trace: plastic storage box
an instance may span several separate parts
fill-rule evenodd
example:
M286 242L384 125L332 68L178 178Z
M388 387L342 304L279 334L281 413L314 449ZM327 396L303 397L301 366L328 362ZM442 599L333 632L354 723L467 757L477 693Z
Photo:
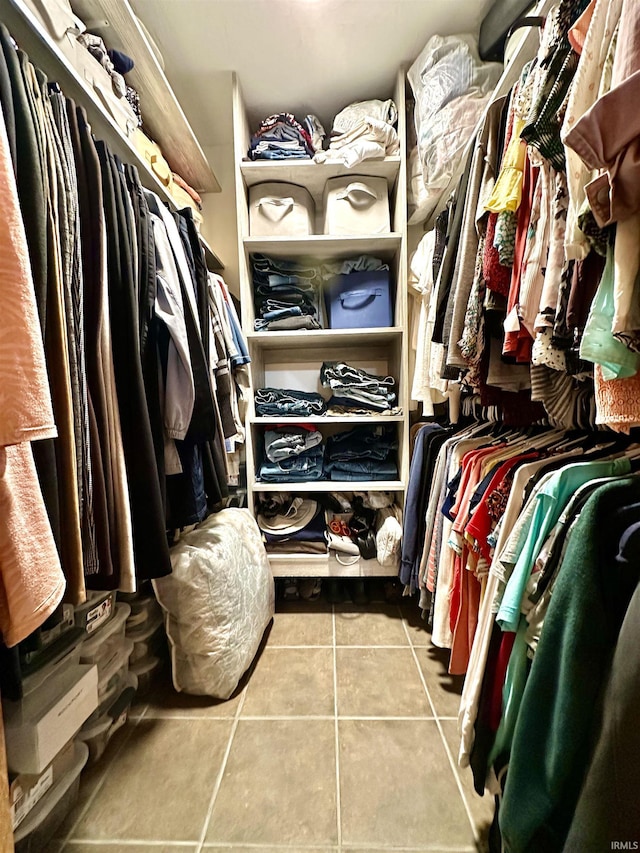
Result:
M393 315L391 293L390 274L388 270L354 272L334 278L325 288L325 303L328 327L332 329L348 329L389 327L393 325Z
M104 715L89 724L85 724L78 734L78 738L84 742L89 749L89 765L97 762L103 754L111 738L127 721L131 704L135 696L137 688L137 678L129 672L125 680L123 688L117 698Z
M61 777L33 809L17 830L14 837L16 853L42 853L64 820L76 803L78 799L81 772L87 761L89 753L88 746L77 741L74 745L74 762L65 775Z
M390 212L387 181L385 178L362 176L348 176L329 179L325 185L324 198L324 233L335 236L358 235L380 235L390 233Z
M47 793L73 766L75 762L74 742L70 740L60 751L46 769L40 774L20 774L10 778L9 800L13 830L15 830L31 812L37 804Z
M75 609L75 624L90 634L108 622L113 616L115 609L115 592L98 592L89 594L86 602Z
M150 623L158 620L162 613L160 606L155 598L151 597L147 597L136 601L129 601L131 612L126 622L126 633L128 635L135 631L145 631Z
M249 190L249 228L251 236L307 236L314 233L315 217L315 206L312 196L305 188L294 184L275 182L253 185Z
M97 670L95 666L76 664L62 674L48 680L19 702L4 702L7 757L9 770L16 773L41 774L63 747L76 733L97 707Z
M118 603L113 618L103 627L89 637L84 641L80 650L80 662L95 664L98 668L98 676L101 681L103 672L116 651L121 648L125 640L125 631L126 621L130 614L130 606L123 603Z
M160 668L162 661L156 657L150 657L136 663L131 666L131 673L138 679L138 691L141 695L148 691L152 684Z
M163 646L166 637L163 624L161 621L159 624L151 624L143 636L139 636L135 639L130 637L134 642L134 647L129 660L130 666L152 656L157 656Z

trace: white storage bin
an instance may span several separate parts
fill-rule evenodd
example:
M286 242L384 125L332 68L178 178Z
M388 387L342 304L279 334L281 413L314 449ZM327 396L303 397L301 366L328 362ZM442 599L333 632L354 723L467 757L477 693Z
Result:
M128 603L132 611L126 621L126 631L128 636L134 630L141 630L148 625L151 621L155 621L160 614L161 617L161 609L155 597L147 597L136 601L132 600Z
M74 742L70 740L55 757L49 766L40 774L20 774L10 777L9 801L13 828L14 832L52 787L72 768L75 762Z
M136 676L138 683L138 692L143 695L151 686L160 668L162 661L156 657L152 657L139 661L131 666L131 673Z
M87 634L91 634L107 623L111 619L115 612L115 592L111 591L104 592L94 592L88 593L86 602L75 608L75 625L86 631Z
M81 772L87 761L89 750L85 744L78 742L74 744L74 762L68 771L47 793L18 828L14 836L16 853L41 853L45 848L78 800Z
M157 613L153 613L150 617L132 627L128 621L127 626L127 630L126 635L128 639L136 643L149 638L158 628L163 622L162 612L158 611Z
M113 618L103 627L84 641L80 650L80 660L84 663L91 663L97 665L100 670L105 664L105 660L111 655L110 648L117 644L121 644L125 638L125 624L131 610L128 604L118 603Z
M84 742L89 749L89 764L93 764L99 760L104 752L111 738L127 721L131 704L135 696L137 688L137 680L134 675L128 674L123 687L119 695L106 713L91 723L85 724L78 734L78 738Z
M390 233L390 212L387 179L380 177L354 176L330 178L325 185L324 196L324 233L335 236L368 235L378 235Z
M315 207L312 196L305 188L294 184L272 182L253 185L249 190L249 228L251 236L307 236L314 233Z
M133 650L134 643L127 639L118 642L116 647L112 649L112 653L106 664L99 673L98 692L98 697L99 707L103 706L107 697L111 697L114 692L123 684L127 676L129 656Z
M134 648L129 659L130 666L151 656L156 656L161 649L166 636L163 624L161 623L156 625L151 625L143 637L142 635L134 641Z
M40 774L53 760L57 754L76 733L98 705L97 688L97 670L95 666L77 665L61 677L51 679L20 702L4 702L7 757L8 769L15 773Z

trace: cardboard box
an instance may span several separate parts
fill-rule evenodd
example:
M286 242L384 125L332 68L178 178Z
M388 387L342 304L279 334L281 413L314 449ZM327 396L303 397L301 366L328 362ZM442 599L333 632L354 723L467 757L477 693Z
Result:
M21 702L5 702L5 731L7 747L7 761L9 770L14 773L39 774L43 772L68 741L72 738L98 705L98 675L96 666L78 665L70 670L60 682L46 683Z

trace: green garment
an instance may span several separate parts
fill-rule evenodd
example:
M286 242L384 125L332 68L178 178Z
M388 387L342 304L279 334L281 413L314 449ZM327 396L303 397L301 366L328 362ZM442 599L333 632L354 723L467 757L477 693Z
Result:
M625 611L640 574L640 562L617 561L620 540L629 525L640 517L640 477L627 477L601 486L589 498L577 521L556 582L538 647L525 688L514 734L510 761L500 813L500 821L505 853L561 853L569 829L589 761L590 735L598 702Z

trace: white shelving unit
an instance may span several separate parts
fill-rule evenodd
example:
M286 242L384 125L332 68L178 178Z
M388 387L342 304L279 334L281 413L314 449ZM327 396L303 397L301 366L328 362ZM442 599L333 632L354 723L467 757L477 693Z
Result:
M95 31L102 30L110 44L117 44L135 58L136 70L131 72L131 82L139 89L145 123L154 130L154 136L170 166L199 192L219 192L220 186L180 106L132 9L127 0L73 0L72 6L80 18L95 16ZM92 86L71 63L28 0L2 0L0 18L19 45L52 81L57 81L65 94L85 109L95 135L107 142L112 150L124 161L137 166L142 184L174 208L176 203L113 117ZM208 243L204 247L210 269L223 269L223 264Z
M249 507L254 511L256 499L265 492L284 491L303 494L324 492L393 491L399 504L403 506L409 468L408 359L406 279L407 271L405 80L404 72L399 72L394 93L380 93L380 97L393 96L398 109L398 129L401 145L401 155L366 161L349 171L343 164L330 161L320 164L309 161L246 161L250 132L238 80L234 80L233 116L242 321L252 360L252 377L254 389L267 386L320 390L319 377L322 361L340 360L377 373L393 375L397 381L398 403L403 413L398 416L320 416L296 419L296 423L315 424L325 437L359 424L392 423L397 431L399 479L391 481L354 482L320 481L300 483L268 483L256 481L265 427L282 422L282 418L256 417L252 394L247 423L247 475ZM282 258L332 260L366 254L384 259L390 266L395 295L393 327L338 330L256 332L250 257L254 252ZM341 175L361 175L387 178L392 214L392 233L380 236L337 237L320 234L302 238L274 237L252 237L249 232L248 189L259 183L277 181L302 185L310 192L316 205L317 231L321 230L322 201L326 180ZM338 561L331 552L322 555L278 554L269 558L275 576L336 576L349 577L386 576L395 572L373 560Z

